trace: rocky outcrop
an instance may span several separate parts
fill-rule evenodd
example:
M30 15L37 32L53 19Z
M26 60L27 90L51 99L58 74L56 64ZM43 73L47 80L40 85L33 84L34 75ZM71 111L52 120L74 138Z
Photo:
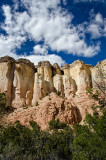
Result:
M57 63L54 63L53 66L53 76L55 76L57 74L62 75L62 71Z
M64 89L64 93L65 97L69 97L70 95L74 95L75 94L77 90L77 86L75 80L73 79L72 78L70 75L63 75L63 81Z
M11 57L7 56L2 57L0 59L0 63L7 62L15 62L15 59Z
M47 96L41 100L38 101L38 106L29 107L26 109L27 108L22 108L18 109L13 113L10 114L6 120L8 123L8 121L12 123L13 123L17 120L19 120L22 124L27 125L29 125L29 121L35 121L40 125L42 129L46 129L50 120L56 119L60 119L62 121L67 123L71 125L75 123L79 123L81 120L82 119L80 113L79 109L75 106L74 102L69 100L64 99L61 97L52 92L49 96Z
M91 68L91 73L92 83L92 87L96 89L96 91L99 87L99 92L100 90L101 94L106 94L106 60L102 60L104 61L98 62L98 63L95 67Z
M15 60L11 57L5 56L7 57L4 57L0 58L0 92L4 92L6 93L6 97L7 101L6 102L6 106L11 106L12 101L13 85L14 74L15 66Z
M24 62L26 62L25 59L23 64L23 61L19 61L15 63L14 79L13 82L13 97L12 106L16 108L28 106L32 104L33 94L33 90L34 78L35 72L34 68L31 67Z
M47 91L46 84L44 80L44 76L41 74L35 73L34 85L33 90L33 96L32 105L35 105L36 101L40 99L41 99L47 95Z
M84 62L80 60L78 60L69 65L65 65L63 68L64 74L69 75L70 75L72 79L72 81L73 79L76 84L77 88L77 92L80 92L87 88L91 87L91 72L89 68L89 67L86 66L86 64L84 64Z
M21 108L20 108L16 110L7 117L5 117L5 123L11 122L12 123L16 123L14 122L18 120L24 125L29 125L29 121L35 121L40 125L42 129L46 129L50 120L56 119L60 119L60 121L68 123L70 125L72 125L76 123L83 123L83 121L82 121L87 113L93 113L91 106L98 103L88 95L87 94L85 98L84 95L81 99L81 97L79 97L83 95L77 96L75 97L63 98L57 95L57 94L53 92L49 95L45 97L41 100L39 100L37 105ZM4 118L3 119L4 121Z
M76 61L71 64L66 64L60 68L56 63L52 66L49 61L45 61L39 62L37 66L36 66L28 60L22 59L15 60L11 57L6 56L1 58L0 59L0 92L5 92L6 96L6 105L16 109L14 113L15 116L10 115L11 118L9 120L13 118L13 121L17 119L28 123L29 120L31 120L31 115L33 116L32 120L36 120L41 126L47 126L47 124L51 119L55 119L59 118L61 120L70 124L76 123L81 121L81 119L83 120L87 112L93 113L92 112L91 106L97 104L95 100L86 93L86 89L93 87L96 91L100 85L101 86L106 87L106 77L102 78L105 76L106 66L106 60L100 62L94 67L91 65L86 65L83 61L79 60ZM23 109L26 107L28 108L27 110ZM39 107L34 105L39 104ZM35 106L34 108L30 106ZM28 115L30 117L27 117L27 113ZM103 87L102 90L103 92Z
M7 101L6 104L7 106L11 106L15 108L18 108L23 107L27 105L31 105L33 96L33 89L34 79L35 71L34 64L32 63L28 60L24 59L20 59L16 61L11 57L6 56L1 58L0 59L0 92L4 92L6 93L6 97Z
M52 64L51 66L50 62L46 61L41 61L43 62L39 62L37 67L37 71L38 75L42 75L43 78L45 82L46 92L46 94L48 94L52 92L53 90L54 92L53 88L54 90L53 85L53 81L52 68Z
M93 87L96 89L98 88L97 84L100 84L105 85L106 83L106 78L103 79L102 74L106 69L106 60L103 61L98 63L96 67L92 67L92 65L86 65L83 61L79 60L76 61L71 64L65 64L61 69L56 62L53 66L49 63L51 62L45 61L39 62L37 66L36 66L28 60L24 59L21 59L15 60L11 57L6 56L1 58L0 59L0 92L4 92L6 93L7 101L7 105L12 106L15 108L23 107L27 105L34 105L36 101L44 97L50 93L53 92L61 92L62 97L63 96L68 97L73 94L78 94L83 93L86 89L87 88ZM101 74L100 70L102 70Z
M63 76L58 74L56 74L53 78L53 83L55 91L56 92L60 92L61 95L64 96L64 89L63 80Z

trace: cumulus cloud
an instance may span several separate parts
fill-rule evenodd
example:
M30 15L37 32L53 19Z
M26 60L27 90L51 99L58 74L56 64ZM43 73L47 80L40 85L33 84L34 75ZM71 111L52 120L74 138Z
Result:
M0 35L0 56L2 56L9 55L15 57L13 58L17 58L17 54L16 56L15 51L16 48L20 48L21 43L25 40L24 38L19 36L15 37L10 35L11 36L8 36Z
M33 55L25 56L27 55L16 55L15 48L20 46L21 45L16 43L19 42L19 41L14 39L14 37L10 36L6 37L2 35L0 37L0 56L2 57L8 55L16 59L20 58L24 58L28 59L36 65L37 65L39 61L43 61L47 60L52 64L57 63L61 66L66 62L63 60L62 59L60 56L53 54L49 55L46 53L48 53L46 45L44 48L42 46L38 45L35 46L34 49L35 54ZM16 41L18 42L15 43L15 41Z
M97 14L93 16L95 17L93 17L88 25L87 30L88 33L90 33L93 39L98 38L105 36L106 36L106 18L103 18L101 14L99 13Z
M66 63L63 59L62 61L62 58L60 56L53 54L49 55L44 55L46 56L42 55L31 55L24 57L25 56L21 56L21 58L25 58L28 59L36 65L37 65L39 61L49 61L53 66L54 63L58 63L59 65L60 66L61 66Z
M54 62L58 60L58 63L62 64L64 62L61 57L53 54L49 55L48 52L48 48L54 51L58 52L63 51L67 54L72 54L80 56L90 57L95 55L96 54L100 51L100 43L88 45L87 44L85 40L85 33L81 31L80 25L76 26L75 27L72 23L72 19L75 17L73 15L68 13L67 11L62 9L60 3L62 2L59 0L44 0L46 1L40 0L20 0L20 4L18 0L14 0L15 4L13 8L7 5L3 5L2 8L4 13L5 19L3 24L2 22L2 29L6 31L7 35L5 36L1 36L0 38L0 42L4 47L7 42L7 48L5 52L2 48L1 46L0 51L0 53L4 54L8 52L9 55L14 54L16 57L15 50L15 49L21 47L21 44L25 42L25 41L29 39L37 43L33 48L33 52L32 55L26 57L33 61L34 61L35 65L39 60L50 60L50 62L52 57L52 62ZM92 37L96 37L93 34L93 30L97 30L98 33L98 28L96 28L98 24L103 24L103 19L99 16L98 15L95 19L95 26L93 26L92 21L89 25L88 29L88 32L92 34ZM21 7L25 8L25 11L23 11L19 12L18 8L20 5L21 2ZM44 44L40 45L38 44L43 40ZM64 4L67 3L65 2L67 1L63 0ZM98 37L100 32L99 30ZM84 30L83 26L82 30ZM106 28L104 28L105 32Z
M34 48L34 52L37 56L37 54L42 55L47 55L48 53L48 47L45 45L35 45Z

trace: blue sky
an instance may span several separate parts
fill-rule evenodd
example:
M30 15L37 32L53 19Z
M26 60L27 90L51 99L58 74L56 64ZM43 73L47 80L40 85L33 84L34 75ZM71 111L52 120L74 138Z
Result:
M82 60L88 64L96 65L98 61L100 61L106 58L106 0L29 0L0 0L0 57L7 55L14 57L15 59L22 58L26 58L30 60L36 64L40 61L44 60L48 60L52 63L50 64L57 63L60 65L67 63L69 64L78 59Z

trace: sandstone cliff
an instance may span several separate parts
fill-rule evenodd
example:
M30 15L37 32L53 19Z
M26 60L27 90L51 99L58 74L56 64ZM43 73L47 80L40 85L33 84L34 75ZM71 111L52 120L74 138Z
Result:
M105 87L106 83L106 78L103 78L104 74L106 70L106 60L100 62L94 67L91 65L86 65L82 60L78 60L69 65L67 64L60 68L56 62L53 66L47 61L39 62L36 68L33 63L28 60L24 59L15 60L11 57L7 56L0 58L0 92L5 92L7 101L6 100L6 105L11 107L15 109L15 112L9 115L8 121L12 120L13 121L17 120L24 121L24 123L28 123L31 119L36 121L40 124L42 128L46 128L48 122L52 119L57 119L57 118L70 124L82 122L87 112L93 113L92 112L91 106L98 103L87 94L86 91L87 88L93 88L97 91L98 85ZM99 89L105 93L105 89L104 91L103 88L99 88ZM36 107L36 102L40 104ZM27 106L28 109L23 109Z

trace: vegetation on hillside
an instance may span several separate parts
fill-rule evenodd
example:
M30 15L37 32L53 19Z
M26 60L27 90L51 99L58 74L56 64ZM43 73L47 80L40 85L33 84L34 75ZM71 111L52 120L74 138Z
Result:
M45 131L42 131L36 122L31 121L30 124L30 128L27 127L20 124L19 120L13 125L9 125L5 127L3 126L0 127L0 159L3 160L105 160L106 154L106 111L103 111L102 115L101 116L95 115L92 116L89 114L86 116L84 125L83 125L78 124L74 125L73 130L67 125L68 124L62 123L58 120L54 120L50 121L49 125L49 129Z
M3 113L4 114L8 112L9 108L9 106L6 106L6 97L5 93L0 93L0 115L1 117Z
M106 158L106 115L105 104L103 100L103 104L98 97L98 95L96 92L96 99L99 100L100 104L99 106L93 106L94 111L94 115L87 114L83 125L79 124L74 125L73 128L72 128L65 123L64 122L60 122L59 119L50 121L48 129L46 131L42 131L36 122L31 121L30 123L30 127L25 126L21 125L19 121L18 121L13 125L10 124L6 126L0 126L0 160L105 160ZM0 112L3 113L7 112L6 103L6 97L4 93L0 93ZM94 96L92 89L88 89L87 92L93 96ZM97 112L96 108L100 108L100 114L98 113Z

